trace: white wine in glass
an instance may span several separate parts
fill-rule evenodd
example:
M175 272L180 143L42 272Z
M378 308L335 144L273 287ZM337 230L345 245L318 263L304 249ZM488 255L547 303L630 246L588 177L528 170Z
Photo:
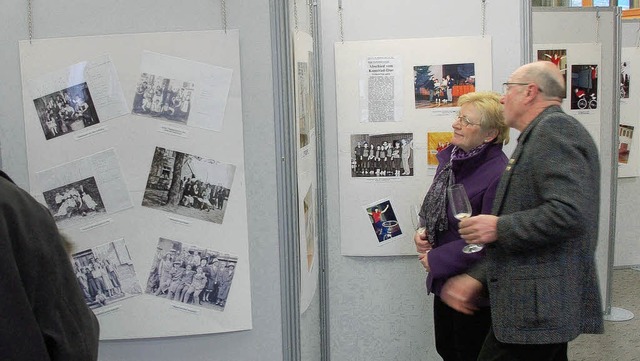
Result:
M426 227L420 225L420 215L419 217L420 210L420 206L414 205L413 204L410 208L410 212L411 218L414 228L418 234L419 234L424 237L426 234Z
M454 217L459 220L470 217L472 213L471 206L466 192L462 184L453 184L447 188L449 203ZM463 253L474 253L483 249L483 245L469 244L463 248Z

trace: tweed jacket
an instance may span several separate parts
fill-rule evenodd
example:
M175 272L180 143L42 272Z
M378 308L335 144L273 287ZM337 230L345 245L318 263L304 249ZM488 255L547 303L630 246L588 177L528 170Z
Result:
M55 223L48 210L12 182L4 173L0 170L0 321L0 360L37 360L88 361L97 360L99 327L96 317L87 306Z
M497 339L504 343L527 344L543 344L568 342L582 333L603 333L602 309L594 256L598 235L600 183L600 167L596 145L587 131L577 120L563 112L559 106L550 106L535 118L518 138L518 144L501 179L496 192L492 213L499 216L497 226L497 241L488 245L485 258L467 273L484 283L489 293L492 316L492 326Z

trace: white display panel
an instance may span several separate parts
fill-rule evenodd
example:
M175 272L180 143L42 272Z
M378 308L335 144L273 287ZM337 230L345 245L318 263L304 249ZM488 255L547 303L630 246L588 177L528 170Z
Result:
M133 207L110 215L110 220L92 227L64 229L80 252L124 237L142 289L146 289L160 251L173 249L183 262L191 250L208 259L219 258L234 276L223 307L201 307L144 293L118 302L116 309L105 306L99 316L102 339L146 338L226 332L250 329L252 325L248 244L238 30L100 36L38 40L20 43L20 51L28 167L32 194L44 202L43 193L35 174L111 148L115 149ZM104 89L102 94L118 94L118 84L130 111L136 97L136 89L144 72L142 58L146 51L181 60L170 64L175 66L199 64L200 68L169 68L156 61L152 70L168 84L180 83L175 93L183 92L182 101L186 100L187 83L194 83L200 97L182 111L192 110L185 124L167 116L140 116L127 113L99 122L89 121L81 124L79 118L68 118L68 124L76 124L77 131L62 134L47 140L34 101L43 94L33 95L32 83L69 67L107 54L117 74L118 81L102 82L113 87ZM200 199L210 202L181 202L187 195L177 182L188 175L204 190L209 190L209 198L198 192ZM151 191L157 192L156 205L162 200L174 207L143 207L143 198ZM160 94L151 95L163 103L170 95L159 80ZM216 104L194 104L207 96L215 97ZM169 114L167 109L161 107L154 110L154 115ZM189 121L194 112L198 112L197 124L190 125ZM219 200L210 195L215 191L226 190ZM163 157L154 157L156 148L163 149ZM53 92L61 92L68 87L59 85ZM178 201L173 205L170 195L176 196ZM208 217L216 212L225 216Z
M317 175L316 118L315 90L313 39L309 34L298 31L294 35L294 58L295 78L294 85L296 104L297 153L298 181L298 204L301 282L300 287L300 312L304 313L308 308L317 290L318 280L318 228Z
M636 101L640 95L640 49L636 47L621 49L621 73L620 88L621 92L620 105L620 117L619 121L620 127L619 138L618 177L638 177L640 173L640 104Z
M434 175L435 167L428 165L428 132L450 132L454 116L458 112L457 99L462 94L476 90L492 90L491 37L459 37L455 38L405 39L335 43L336 92L338 129L338 158L340 189L341 255L365 256L416 255L413 240L413 226L410 215L411 209L420 205ZM357 144L391 145L387 152L400 155L383 163L358 163ZM372 103L371 99L379 94L381 86L388 98L385 102ZM374 213L378 203L381 211L386 209L378 223ZM433 76L433 85L427 82ZM372 112L378 112L378 116L372 117Z

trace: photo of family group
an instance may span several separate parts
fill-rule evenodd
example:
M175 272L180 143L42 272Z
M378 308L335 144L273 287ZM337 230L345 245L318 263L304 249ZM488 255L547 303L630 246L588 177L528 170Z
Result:
M235 256L164 238L159 238L151 269L146 285L145 293L174 301L211 309L224 310L232 283L238 258Z
M142 205L148 207L206 221L222 224L229 197L235 171L235 166L196 156L159 147L156 146L143 198Z
M412 155L413 147L413 133L390 133L388 134L355 134L351 135L351 149L353 149L351 156L351 177L388 177L413 176L413 159Z
M180 122L186 124L189 117L189 113L192 105L192 95L194 88L194 83L185 81L167 78L152 74L142 73L138 82L133 102L132 113L147 116L166 119L167 120Z
M143 293L136 275L135 270L124 239L120 239L94 248L72 254L72 261L75 274L88 306L93 309L102 307L107 305Z
M92 219L101 214L106 212L104 204L94 177L90 177L74 182L42 192L47 206L60 228L64 228L81 220L84 221Z
M415 109L441 107L456 107L458 98L462 95L475 91L475 63L464 63L460 64L426 65L414 66Z
M54 92L33 100L44 135L47 140L100 123L86 82L79 84Z

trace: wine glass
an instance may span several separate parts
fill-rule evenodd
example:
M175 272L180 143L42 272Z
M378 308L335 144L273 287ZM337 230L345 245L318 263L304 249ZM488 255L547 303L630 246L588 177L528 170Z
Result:
M421 207L417 205L412 205L410 208L411 221L417 233L424 237L426 232L426 227L420 225L420 217L419 215Z
M453 184L447 188L449 203L454 217L459 220L470 217L472 213L471 206L466 192L462 184ZM474 253L483 249L483 245L469 244L463 248L463 253Z

